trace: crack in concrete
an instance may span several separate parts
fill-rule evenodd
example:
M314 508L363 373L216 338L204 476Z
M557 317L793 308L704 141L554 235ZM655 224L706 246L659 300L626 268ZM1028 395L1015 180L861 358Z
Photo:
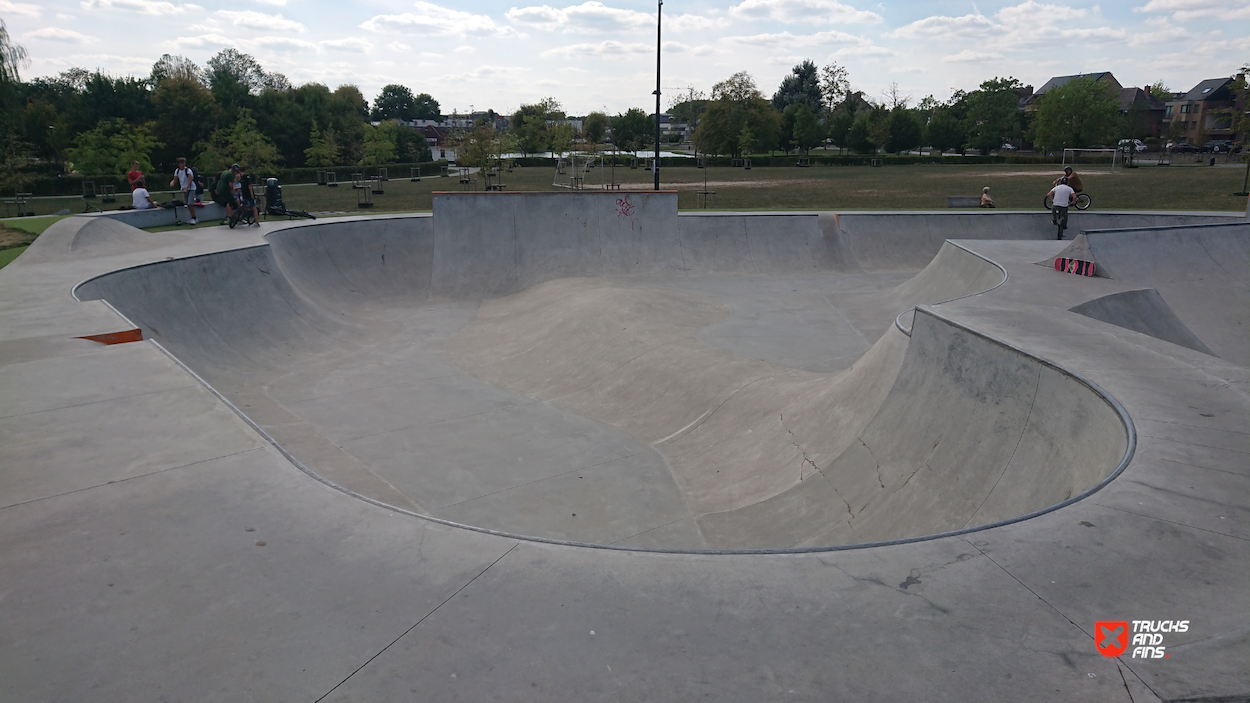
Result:
M840 494L835 485L812 460L808 458L804 449L795 441L793 432L788 429L784 423L784 415L779 412L779 420L782 427L788 434L791 438L790 442L802 454L802 460L800 464L800 481L804 480L802 469L803 464L810 464L813 468L814 472L826 481L837 497L845 504L848 515L847 526L854 534L853 520L856 516L850 503ZM864 507L868 507L866 503Z

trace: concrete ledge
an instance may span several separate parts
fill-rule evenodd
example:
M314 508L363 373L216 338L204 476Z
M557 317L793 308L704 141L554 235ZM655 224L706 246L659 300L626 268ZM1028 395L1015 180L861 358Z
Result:
M141 229L153 227L173 225L180 221L185 223L189 218L185 208L161 208L159 209L131 210L118 210L83 214L79 217L101 217L119 221ZM202 220L224 219L226 215L225 208L217 203L206 203L195 208L195 218Z

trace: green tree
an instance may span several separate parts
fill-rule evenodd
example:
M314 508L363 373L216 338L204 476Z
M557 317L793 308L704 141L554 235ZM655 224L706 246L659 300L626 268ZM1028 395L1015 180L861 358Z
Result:
M1122 127L1119 111L1119 95L1113 94L1106 84L1096 82L1092 77L1080 76L1048 91L1040 98L1032 132L1032 141L1045 149L1054 150L1065 148L1085 148L1114 141L1117 133Z
M771 100L772 107L779 112L783 112L792 105L805 104L811 107L815 111L821 110L824 103L819 72L815 64L809 60L804 60L799 64L793 67L791 73L785 77Z
M227 114L233 114L241 107L251 108L255 105L254 97L265 87L267 78L266 73L254 57L233 48L226 48L208 60L205 71L205 77L215 100Z
M214 124L220 121L221 112L208 88L196 79L188 76L170 76L161 81L152 97L153 109L156 119L156 136L166 147L158 152L158 160L168 170L177 156L188 156L196 150L198 144L207 140L213 129Z
M835 61L821 68L819 82L822 103L825 112L833 112L836 106L844 102L850 91L849 72L845 67L838 65Z
M2 20L0 20L0 135L4 136L7 143L13 139L9 134L16 126L19 116L17 93L21 84L20 68L28 64L27 52L23 47L12 43Z
M849 148L849 133L855 120L855 115L848 110L838 109L827 115L828 138L841 149Z
M188 79L203 82L204 78L203 73L199 66L192 61L180 55L163 54L154 64L149 75L148 82L153 88L158 87L163 80L170 78Z
M495 130L491 124L480 121L458 146L457 151L457 163L472 167L487 168L498 154L502 153L502 143L500 133Z
M197 144L198 155L194 161L201 171L210 173L225 170L232 162L248 166L250 171L259 175L263 171L270 171L276 167L279 157L278 151L272 142L259 131L257 123L249 109L240 107L235 123L228 128L219 128L213 131L208 140Z
M516 137L518 148L522 153L527 155L541 151L544 147L544 138L546 118L543 106L524 104L512 115L510 122L510 131Z
M623 150L636 151L646 146L650 141L654 132L654 122L643 109L631 108L624 113L611 118L612 139L614 144Z
M120 175L126 173L131 162L139 161L141 170L148 172L154 170L149 156L160 144L154 139L149 125L132 126L122 119L101 120L95 129L80 133L75 140L75 147L71 153L75 170L86 175Z
M583 121L583 128L586 138L590 143L597 144L602 143L606 135L607 130L610 124L610 120L606 114L602 112L590 112Z
M970 92L966 97L967 103L966 130L969 144L985 152L999 148L1003 143L1017 134L1020 124L1019 95L1015 90L1021 87L1017 79L1009 77L992 79L981 83L979 90Z
M396 149L391 127L396 126L391 122L385 122L375 127L366 125L362 149L363 155L358 164L363 165L381 165L394 161Z
M437 120L441 119L441 108L439 102L427 93L420 93L414 97L412 119L420 119Z
M317 121L313 120L309 136L311 146L304 151L306 165L317 167L333 166L340 163L340 150L336 142L333 130L328 128L323 134L318 128Z
M743 150L739 140L745 129L755 141L753 150L770 150L776 146L781 124L780 116L758 89L754 81L748 73L740 72L713 86L712 99L694 135L695 144L703 153L739 156Z
M894 153L915 148L920 146L923 138L923 127L913 111L901 105L890 111L888 119L889 129L889 138L885 146L887 152Z
M845 146L859 154L870 154L875 153L876 147L870 137L872 118L871 113L862 113L854 117L847 133Z
M810 153L812 148L823 143L826 137L826 130L825 125L821 123L815 109L805 103L800 103L795 106L792 138L795 145L806 153Z
M928 145L943 151L957 150L963 147L966 140L964 121L956 117L949 106L939 106L931 113L927 127L924 140Z
M371 114L371 118L376 121L395 120L402 120L407 121L415 119L415 98L410 89L405 86L397 84L389 84L384 87L374 102Z

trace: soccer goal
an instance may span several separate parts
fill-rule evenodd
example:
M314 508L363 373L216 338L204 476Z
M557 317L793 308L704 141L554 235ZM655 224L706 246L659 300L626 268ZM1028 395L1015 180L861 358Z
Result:
M1067 148L1063 149L1063 166L1075 166L1079 164L1085 165L1087 170L1094 167L1109 165L1109 172L1116 172L1117 163L1122 160L1119 149L1088 149Z
M558 158L552 185L558 187L580 190L588 188L605 189L604 158L598 154L586 154L572 153L567 156Z

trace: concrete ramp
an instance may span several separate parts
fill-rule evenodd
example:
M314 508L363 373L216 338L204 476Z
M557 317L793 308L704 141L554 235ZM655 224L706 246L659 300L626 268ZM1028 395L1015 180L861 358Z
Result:
M313 472L372 499L439 519L521 535L640 548L693 549L783 549L904 539L987 524L1045 509L1090 489L1115 470L1129 441L1122 417L1098 392L1052 366L920 308L908 336L893 325L903 310L991 290L1005 279L999 265L939 238L1009 227L1019 218L906 216L893 226L829 216L720 214L677 217L674 194L436 195L434 215L319 221L274 232L263 246L152 264L103 275L78 287L80 298L105 298L228 397ZM811 372L723 348L699 335L735 315L730 290L748 275L780 303L831 304L873 343L863 356L839 373ZM850 290L882 291L853 298L827 293L845 273ZM898 275L872 272L915 265L916 277L890 290ZM734 322L742 333L752 332L749 315Z
M1143 289L1104 296L1073 307L1069 311L1144 334L1207 354L1215 355L1176 315L1155 289Z
M26 264L60 260L74 260L151 250L181 240L187 240L189 235L177 232L150 233L109 217L76 216L63 218L54 223L38 237L17 261Z
M1127 284L1156 289L1179 320L1216 355L1243 365L1250 365L1250 349L1243 343L1250 325L1250 227L1244 220L1238 223L1084 231L1090 256L1097 262L1097 275Z

